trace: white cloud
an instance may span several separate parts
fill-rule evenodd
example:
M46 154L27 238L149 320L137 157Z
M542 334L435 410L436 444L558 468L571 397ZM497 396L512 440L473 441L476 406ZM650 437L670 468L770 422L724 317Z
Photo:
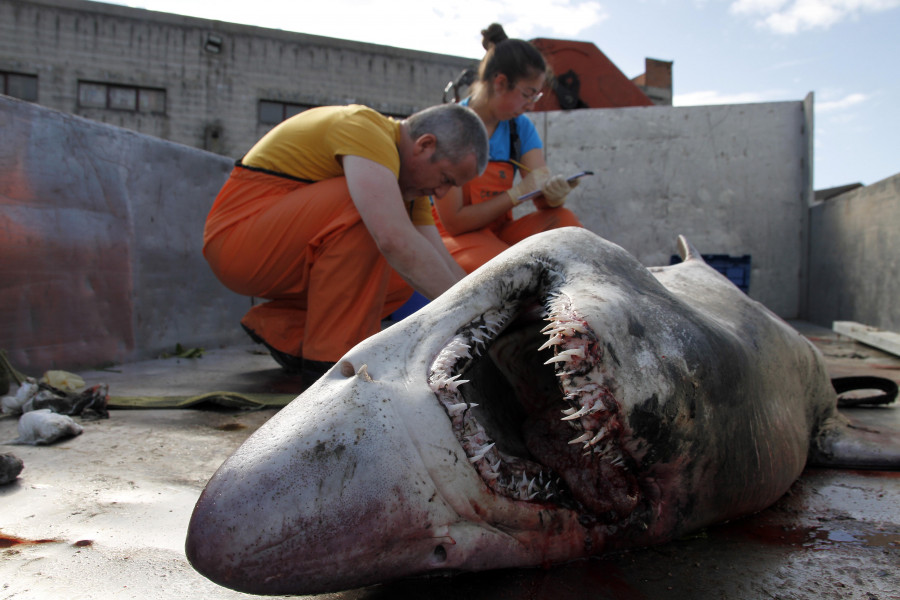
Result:
M792 34L811 29L828 29L834 25L849 19L857 19L864 13L880 12L900 7L900 0L735 0L729 8L735 14L748 16L755 19L758 25L779 34Z
M836 100L820 102L817 100L815 103L815 112L818 114L839 111L861 104L869 100L869 96L861 93L852 93Z
M673 106L698 106L728 104L737 104L754 103L771 101L773 97L777 96L778 92L748 92L733 94L723 94L719 92L711 90L705 90L682 94L675 94L673 98Z

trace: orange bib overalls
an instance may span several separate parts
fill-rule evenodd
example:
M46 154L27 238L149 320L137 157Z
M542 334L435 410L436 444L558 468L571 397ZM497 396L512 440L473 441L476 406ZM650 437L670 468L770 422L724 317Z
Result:
M436 209L432 207L434 218L446 247L455 260L466 272L470 273L512 245L536 233L567 226L583 226L576 215L564 207L543 209L527 214L513 221L511 209L484 228L454 236L446 232L441 224ZM504 161L490 161L484 174L464 185L462 189L464 205L478 204L510 189L514 182L515 169L512 164Z

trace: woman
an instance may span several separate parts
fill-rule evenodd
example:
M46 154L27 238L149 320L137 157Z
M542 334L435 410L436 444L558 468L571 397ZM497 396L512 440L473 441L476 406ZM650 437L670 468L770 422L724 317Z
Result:
M473 94L462 102L475 111L484 123L490 136L490 161L484 174L462 187L454 187L445 195L434 200L435 219L445 244L453 257L465 271L470 273L510 246L535 233L566 226L582 226L577 217L562 205L572 186L561 175L551 176L546 166L542 150L542 142L532 122L524 115L540 99L547 77L547 68L541 53L527 41L508 38L499 24L493 24L482 32L484 46L487 52L480 65ZM522 195L535 191L541 191L533 200L538 210L516 220L512 220L512 208L518 204ZM513 185L517 171L520 181Z

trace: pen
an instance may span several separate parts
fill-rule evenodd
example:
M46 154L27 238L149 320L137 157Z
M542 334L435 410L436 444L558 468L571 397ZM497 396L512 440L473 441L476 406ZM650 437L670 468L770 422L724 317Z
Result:
M531 171L532 169L529 168L515 159L510 158L509 161L510 162L521 169L526 173Z

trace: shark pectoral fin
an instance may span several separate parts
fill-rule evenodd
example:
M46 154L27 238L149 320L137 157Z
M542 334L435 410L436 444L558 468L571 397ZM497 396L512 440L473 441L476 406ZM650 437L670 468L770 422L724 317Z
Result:
M870 427L844 415L831 419L814 439L809 455L808 466L839 468L852 468L886 470L900 470L900 432L892 429Z

